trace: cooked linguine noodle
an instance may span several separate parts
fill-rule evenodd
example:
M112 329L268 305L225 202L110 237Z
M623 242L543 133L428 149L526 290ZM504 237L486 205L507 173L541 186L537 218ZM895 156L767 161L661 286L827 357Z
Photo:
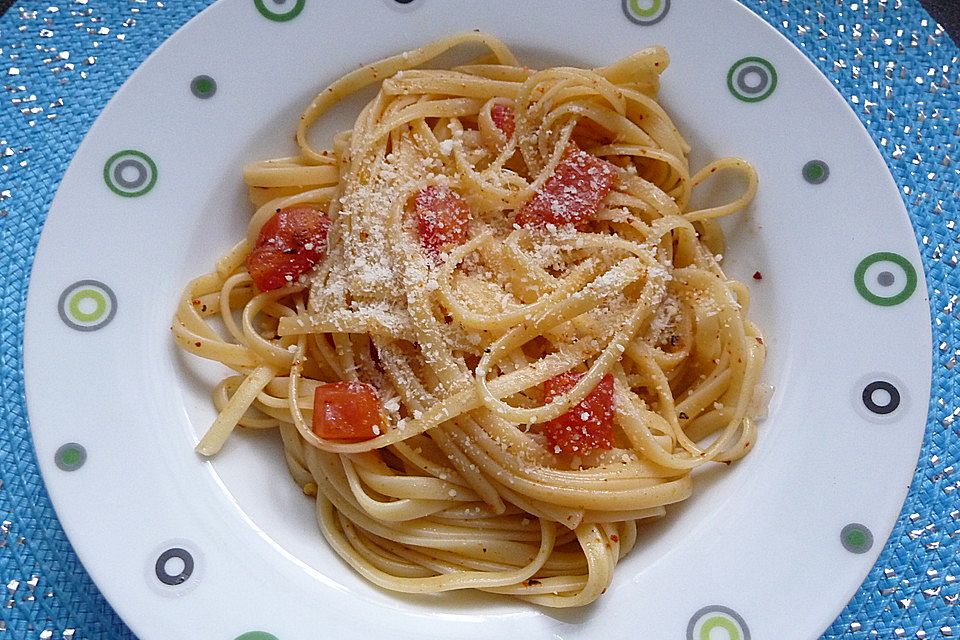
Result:
M255 211L244 239L183 291L173 328L178 345L235 370L212 393L219 415L196 448L204 457L217 453L236 426L279 430L292 477L315 500L319 526L334 551L368 580L390 590L417 593L472 589L510 595L551 607L581 606L598 598L611 583L614 567L634 546L639 522L690 496L694 468L740 459L755 443L764 347L758 329L746 318L749 296L744 284L727 279L719 264L724 242L715 219L742 210L756 194L757 176L747 161L726 157L690 174L687 144L655 98L669 57L662 47L649 47L607 67L533 70L521 65L499 40L473 31L444 39L353 71L318 93L297 126L298 156L251 163L243 173ZM346 96L380 81L380 92L326 151L312 148L307 133L320 116ZM713 175L745 185L737 199L699 210L690 208L692 191ZM460 45L482 45L490 53L470 64L440 71L420 67ZM290 224L300 245L279 247Z

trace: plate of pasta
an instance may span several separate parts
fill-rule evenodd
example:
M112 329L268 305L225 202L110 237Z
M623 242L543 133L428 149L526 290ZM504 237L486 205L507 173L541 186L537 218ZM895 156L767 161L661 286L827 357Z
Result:
M930 336L923 272L909 219L883 159L841 97L798 50L740 4L651 0L514 4L380 0L335 5L307 0L225 0L207 9L160 47L126 83L94 124L65 174L41 237L30 288L25 336L27 399L38 458L62 524L98 586L138 636L269 639L395 635L465 638L523 633L533 637L583 638L643 629L642 637L699 640L815 637L825 630L871 568L900 510L919 453L929 396Z

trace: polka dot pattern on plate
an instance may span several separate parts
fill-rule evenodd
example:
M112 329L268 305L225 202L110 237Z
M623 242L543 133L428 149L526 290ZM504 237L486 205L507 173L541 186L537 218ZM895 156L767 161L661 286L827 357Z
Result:
M180 597L194 588L201 582L203 571L203 557L197 545L186 539L173 539L159 544L147 558L145 577L156 593L166 596Z
M730 69L727 76L727 85L730 92L738 99L745 102L753 103L765 100L775 91L778 81L778 77L775 67L766 59L754 56L739 59Z
M387 7L400 13L409 13L415 11L423 4L422 0L383 0Z
M93 331L103 328L114 318L117 308L117 299L112 290L104 283L94 280L81 280L67 287L60 296L58 303L58 312L63 322L73 329L80 331Z
M841 530L840 537L841 543L846 550L856 554L862 554L867 552L872 548L874 540L872 532L864 525L857 523L852 523L847 525Z
M814 185L818 185L827 181L830 172L829 167L823 160L811 160L804 165L802 169L802 174L805 181Z
M686 636L687 640L750 640L751 636L746 623L740 615L730 608L718 605L704 607L696 612L688 623Z
M156 183L158 174L157 167L153 160L146 154L140 151L128 149L117 152L106 161L103 171L103 178L109 189L118 195L125 197L139 197L151 191Z
M905 411L909 411L910 392L906 384L900 379L889 372L880 370L869 372L861 377L852 384L850 397L854 407L861 418L868 422L881 425L898 423Z
M861 396L864 406L871 412L878 415L887 415L895 411L900 406L901 400L901 396L899 391L895 385L888 381L884 380L875 380L866 385L863 390Z
M160 554L155 563L155 573L158 580L167 585L178 586L189 580L194 571L195 563L192 554L183 548L175 547L166 550Z
M291 20L297 17L303 10L305 6L306 0L253 0L255 6L259 13L269 20L277 22L283 22Z
M191 80L190 89L192 94L196 97L202 99L208 99L214 96L217 90L217 83L210 75L198 75Z
M671 0L622 0L623 10L628 19L637 24L647 26L655 24L659 22L665 18L670 9Z
M918 282L917 271L909 261L901 255L890 252L877 252L866 257L858 265L854 274L854 284L859 294L870 303L880 306L894 306L905 302L915 292Z
M69 442L60 446L55 453L54 458L55 463L58 468L64 471L74 471L82 467L86 460L87 456L85 448L81 445L73 442Z

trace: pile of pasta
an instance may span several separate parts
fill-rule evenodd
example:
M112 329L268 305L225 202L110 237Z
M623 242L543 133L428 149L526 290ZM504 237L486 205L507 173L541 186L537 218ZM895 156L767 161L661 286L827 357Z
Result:
M758 188L755 170L743 159L722 158L691 174L687 145L656 98L669 58L663 47L646 48L606 67L529 69L491 35L470 31L354 70L319 93L302 115L297 130L299 155L251 163L243 173L255 211L244 239L186 287L173 324L175 339L187 351L222 363L233 371L212 393L219 416L196 448L204 457L216 454L236 427L279 430L292 478L316 501L317 521L329 545L362 576L388 590L416 593L471 589L509 595L550 607L580 606L597 599L611 583L615 566L635 545L638 524L691 495L693 470L709 463L731 463L753 448L762 405L763 340L748 318L749 290L722 272L723 237L716 219L746 208ZM377 82L381 90L326 150L313 149L307 135L314 123L343 98ZM692 210L692 192L706 180L735 180L743 192L735 200ZM449 69L424 68L436 57L461 46L486 48L481 58ZM285 224L313 229L291 232L298 246L280 245ZM371 416L378 416L359 436L349 416Z

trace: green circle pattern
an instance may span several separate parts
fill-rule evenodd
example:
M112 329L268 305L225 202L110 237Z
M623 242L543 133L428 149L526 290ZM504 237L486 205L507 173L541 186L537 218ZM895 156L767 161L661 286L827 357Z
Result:
M713 629L720 628L727 632L729 640L742 640L742 637L737 626L728 618L722 615L716 615L704 621L701 627L698 640L711 640L711 633Z
M116 194L125 197L139 197L149 192L156 184L158 173L157 167L153 160L146 154L138 150L126 149L113 154L106 162L103 169L103 179L108 188ZM119 163L128 163L139 168L143 174L142 178L135 187L126 187L115 180L115 169Z
M96 289L88 288L84 288L73 292L69 299L69 312L74 319L84 323L90 323L99 320L108 311L108 302L102 292ZM81 308L82 301L87 299L93 300L96 306L92 312L84 312Z
M199 75L192 79L190 86L191 92L195 97L202 99L208 99L214 96L217 90L217 83L210 75Z
M254 631L245 633L238 637L234 640L279 640L276 636L262 631Z
M739 100L750 103L755 103L763 101L772 95L778 85L778 75L773 64L761 57L751 56L738 60L730 69L727 75L727 87L731 94ZM761 76L764 82L760 85L761 90L755 92L740 83L740 74L746 69L754 67Z
M631 9L637 14L643 17L650 17L656 14L656 13L661 7L661 0L654 0L649 9L642 9L639 5L638 0L630 0Z
M689 620L686 631L686 640L713 640L713 631L719 629L726 633L724 640L751 640L751 634L749 628L741 615L728 607L717 605L712 605L701 608Z
M880 306L896 306L908 300L916 290L918 279L916 270L908 260L899 254L888 252L878 252L868 256L861 261L854 272L854 282L857 292L870 303ZM906 278L903 288L897 294L890 296L880 296L871 291L867 285L865 277L868 269L879 262L891 262L902 269Z
M818 185L824 183L829 177L830 172L829 167L826 163L820 160L812 160L803 165L802 174L805 181L813 185Z
M85 448L80 444L69 442L59 447L54 455L54 462L59 469L69 472L75 471L84 465L87 456Z
M284 22L289 21L297 17L304 9L306 0L296 0L292 7L288 10L281 12L273 11L267 7L264 0L254 0L254 4L259 13L271 21L280 22Z
M62 321L71 328L80 331L94 331L107 325L115 316L117 309L117 299L112 290L105 283L95 280L81 280L65 288L58 299L57 311Z
M639 0L623 0L622 3L623 10L628 19L638 25L647 26L655 24L659 22L665 18L670 9L670 0L652 0L648 8L641 7Z
M861 554L868 552L873 546L874 539L871 531L864 525L857 523L852 523L845 526L841 531L841 543L844 548L852 553Z

